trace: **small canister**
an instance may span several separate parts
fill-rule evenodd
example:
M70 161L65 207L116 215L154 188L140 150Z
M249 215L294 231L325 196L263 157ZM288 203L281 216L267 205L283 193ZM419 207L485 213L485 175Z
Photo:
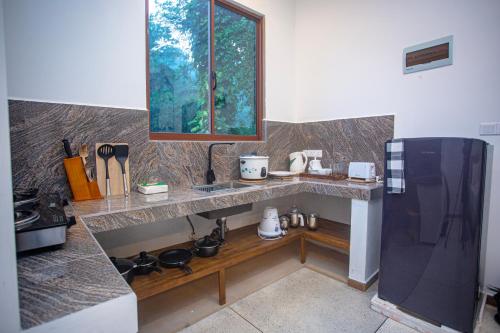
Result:
M319 215L316 213L309 213L307 217L307 226L309 230L316 230L318 229L318 225Z
M288 214L290 219L290 227L292 228L296 228L300 226L303 227L304 225L304 218L303 214L301 214L296 206L293 206Z
M289 216L285 215L281 215L279 218L280 222L280 226L283 231L289 230L288 229L290 225L290 220Z

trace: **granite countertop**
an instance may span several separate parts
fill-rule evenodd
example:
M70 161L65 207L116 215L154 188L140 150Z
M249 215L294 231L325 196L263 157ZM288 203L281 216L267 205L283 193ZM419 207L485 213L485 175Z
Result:
M378 183L366 184L358 184L345 181L338 181L303 179L296 179L292 181L279 181L273 180L261 185L256 185L246 188L209 193L188 189L181 189L159 194L145 195L138 193L131 193L128 199L122 196L109 198L105 200L96 200L73 203L76 215L81 216L87 227L94 233L119 229L141 224L152 223L202 212L292 195L302 193L311 193L360 200L371 200L381 196L383 185Z
M21 324L23 330L28 329L49 322L90 307L133 293L131 289L115 268L86 226L82 222L77 216L77 223L67 231L67 240L62 249L44 252L34 255L18 257L17 263Z
M67 215L75 215L77 223L67 231L67 240L62 249L18 258L18 279L21 319L21 325L23 329L31 328L99 304L133 293L131 289L114 267L92 234L104 231L111 230L183 216L191 214L243 204L256 202L305 192L361 200L371 200L381 196L383 184L355 184L344 181L334 181L303 179L296 179L292 181L270 181L265 184L234 190L206 193L190 189L181 189L160 194L146 195L131 193L129 197L112 197L105 200L97 200L72 203Z

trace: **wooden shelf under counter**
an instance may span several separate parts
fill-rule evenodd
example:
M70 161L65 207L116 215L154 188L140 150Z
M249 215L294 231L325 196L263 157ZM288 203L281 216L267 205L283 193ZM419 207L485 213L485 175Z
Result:
M154 272L148 275L136 276L131 286L139 301L212 274L218 274L219 284L219 301L221 305L226 303L225 286L225 269L277 249L296 241L300 241L300 259L303 264L306 259L306 240L312 240L349 252L350 226L346 224L320 219L318 231L311 231L305 228L290 228L287 235L277 240L264 240L258 237L256 224L233 230L226 234L226 243L219 249L219 253L215 257L203 258L194 256L189 265L193 272L192 274L187 274L180 269L167 269L163 268L161 273ZM167 249L178 248L191 248L193 242L189 242L151 252L156 256Z

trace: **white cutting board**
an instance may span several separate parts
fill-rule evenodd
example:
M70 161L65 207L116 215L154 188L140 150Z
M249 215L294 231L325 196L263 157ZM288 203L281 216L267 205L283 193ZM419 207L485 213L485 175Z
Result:
M109 175L110 179L111 195L124 195L123 178L120 164L114 156L108 160ZM98 148L107 143L96 143L96 164L97 182L101 193L104 197L106 193L106 177L105 164L103 159L98 156L97 152ZM128 188L130 193L130 179L129 162L128 158L125 163L125 169L127 181ZM111 145L129 145L126 143L108 143ZM129 154L130 156L130 149Z

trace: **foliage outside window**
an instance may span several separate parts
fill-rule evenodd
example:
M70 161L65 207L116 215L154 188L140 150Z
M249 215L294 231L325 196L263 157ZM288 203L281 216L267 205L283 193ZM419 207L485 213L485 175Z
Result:
M148 104L150 112L150 138L155 139L204 140L261 140L262 112L262 84L263 76L262 51L263 18L230 2L219 0L146 0L148 5L147 21L148 37Z

